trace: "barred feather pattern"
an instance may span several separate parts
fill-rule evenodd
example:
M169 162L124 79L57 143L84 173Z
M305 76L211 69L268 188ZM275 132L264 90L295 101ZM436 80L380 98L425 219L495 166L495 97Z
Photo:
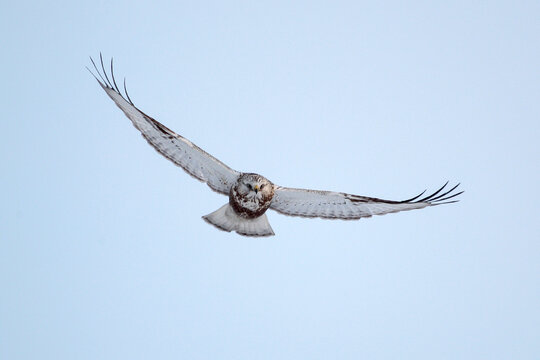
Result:
M207 184L211 189L227 196L231 187L236 181L240 173L232 169L194 144L189 140L174 132L136 107L130 99L124 82L125 97L116 84L111 59L111 66L110 73L112 81L110 81L100 55L101 66L103 74L99 71L93 60L91 59L99 78L90 71L107 94L132 122L149 144L158 152L197 179Z
M459 184L444 192L448 182L431 195L421 198L424 192L410 199L401 201L394 201L337 192L290 188L276 186L273 199L270 208L285 215L307 217L316 217L328 219L338 219L351 220L397 212L424 208L430 206L451 203L457 200L451 200L463 192L454 193Z

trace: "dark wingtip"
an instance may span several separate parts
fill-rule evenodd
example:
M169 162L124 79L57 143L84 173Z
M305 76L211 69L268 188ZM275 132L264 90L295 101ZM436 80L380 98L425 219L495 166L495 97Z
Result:
M440 202L445 201L456 197L462 194L463 193L465 192L463 191L461 191L457 193L443 198L438 199L435 201Z
M102 86L106 86L106 83L104 79L96 65L92 57L90 56L89 58L93 65L96 72L101 79L102 81L96 78L96 79L100 84ZM92 72L91 72L94 77L96 77Z
M464 193L464 191L462 191L452 194L453 191L457 189L460 185L460 183L457 184L450 189L440 194L447 186L449 182L448 180L443 186L433 193L423 198L416 200L426 192L424 191L419 195L410 199L402 201L401 203L428 203L432 205L436 205L447 204L452 203L460 201L456 200L448 201L448 200L452 199Z
M111 75L114 86L114 88L120 95L121 93L116 83L113 70L113 59L111 56L111 61L110 65L111 71Z
M114 73L113 58L111 58L110 66L111 78L109 78L106 70L104 65L103 56L100 51L99 60L100 58L101 71L94 60L91 56L89 57L95 71L95 74L88 66L87 69L103 88L107 88L116 92L132 105L135 106L129 95L126 85L126 81L125 77L123 85L125 96L122 93L119 86L117 85Z
M453 187L449 190L442 194L435 197L430 198L430 200L431 202L436 201L442 201L442 197L443 198L454 191L460 184L459 182L458 184Z
M106 85L107 83L108 87L112 89L113 87L113 86L108 77L105 69L103 59L101 51L100 54L100 61L102 69L103 72L106 80Z
M439 193L448 185L449 181L448 180L445 184L434 193L430 195L425 197L425 198L418 200L418 202L424 202L433 200L434 197Z
M96 75L92 72L88 66L85 66L85 67L89 72L96 80L96 81L100 82Z
M127 98L131 105L134 105L128 93L126 85L126 80L124 77L124 85L123 83L125 93Z
M418 195L409 199L401 201L402 203L406 203L411 202L415 200L424 194L427 190L426 188L424 191L423 191Z

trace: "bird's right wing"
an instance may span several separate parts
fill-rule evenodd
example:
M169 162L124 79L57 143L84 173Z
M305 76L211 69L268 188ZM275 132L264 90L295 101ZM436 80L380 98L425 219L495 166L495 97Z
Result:
M463 192L452 194L459 184L441 193L448 183L431 195L421 198L424 193L410 199L401 201L395 201L336 192L299 189L276 186L274 196L271 203L270 208L285 215L307 217L316 217L330 219L340 219L351 220L407 210L420 209L429 206L455 202L454 198Z
M213 190L228 196L230 189L240 174L200 148L187 139L177 134L162 124L135 107L128 95L124 81L124 90L127 97L124 97L115 82L111 60L111 82L106 73L101 55L100 56L101 66L103 73L103 77L92 59L92 63L99 77L94 76L100 85L108 95L132 122L151 146L161 154L175 164L181 167L188 173L197 179L205 183Z

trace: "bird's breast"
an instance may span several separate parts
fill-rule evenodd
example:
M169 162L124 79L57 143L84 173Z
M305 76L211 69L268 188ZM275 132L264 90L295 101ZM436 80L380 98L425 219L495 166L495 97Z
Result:
M264 214L269 207L272 199L273 193L268 195L260 192L255 196L243 195L238 192L236 186L231 188L229 196L229 202L234 211L240 216L247 218L255 218L260 216Z

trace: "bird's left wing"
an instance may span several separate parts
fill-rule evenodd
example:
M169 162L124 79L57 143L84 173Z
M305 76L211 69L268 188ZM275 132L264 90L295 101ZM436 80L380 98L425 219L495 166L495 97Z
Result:
M128 94L124 83L125 98L119 89L114 78L112 59L111 62L111 81L107 75L101 55L100 59L103 76L99 71L92 58L91 60L99 78L90 71L108 95L132 122L151 146L161 154L197 179L205 183L213 190L228 196L230 189L240 174L200 148L187 139L177 134L162 124L135 107Z
M330 219L348 219L352 220L395 212L419 209L430 206L454 202L457 200L451 200L463 192L452 193L459 185L454 186L450 190L444 191L448 183L431 195L420 198L424 193L410 199L401 201L395 201L336 192L299 189L276 186L274 196L271 203L270 208L285 215L307 217L316 217Z

